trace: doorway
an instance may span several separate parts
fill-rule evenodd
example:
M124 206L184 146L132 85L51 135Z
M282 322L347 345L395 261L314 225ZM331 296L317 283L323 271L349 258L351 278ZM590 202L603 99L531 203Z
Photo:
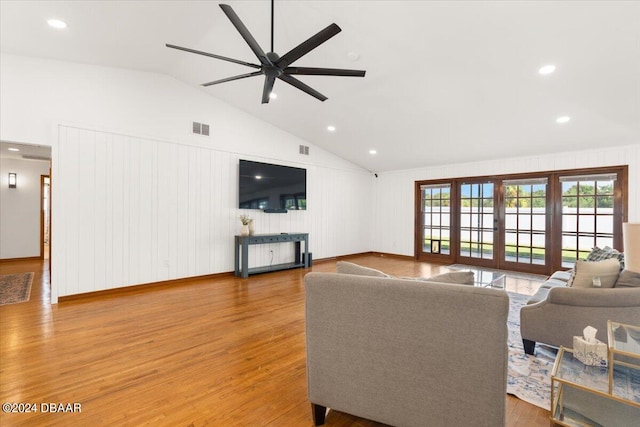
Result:
M40 241L40 258L46 260L50 260L50 247L51 235L50 231L51 217L50 176L48 175L41 175L41 194L40 198L41 202L40 217L40 228L41 232Z

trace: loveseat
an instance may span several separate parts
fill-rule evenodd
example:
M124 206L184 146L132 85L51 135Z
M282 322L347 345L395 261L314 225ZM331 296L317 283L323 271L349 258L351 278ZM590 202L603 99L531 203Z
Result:
M306 333L308 393L315 425L323 425L327 408L392 425L405 426L440 426L467 425L496 427L504 425L507 373L507 322L509 299L505 291L456 284L348 274L313 272L305 276L306 300Z
M607 320L640 326L640 273L625 270L623 254L613 250L594 248L585 261L577 261L575 270L554 272L520 311L520 329L525 353L534 354L536 341L556 347L562 346L573 348L573 336L581 336L586 326L592 326L597 329L596 338L607 343ZM591 274L586 275L587 285L583 282L577 287L576 279L578 268L596 270L596 263L607 264L611 259L614 264L614 276L607 279L608 283L603 282L601 288L594 287L589 283L592 279ZM600 273L594 273L599 278Z

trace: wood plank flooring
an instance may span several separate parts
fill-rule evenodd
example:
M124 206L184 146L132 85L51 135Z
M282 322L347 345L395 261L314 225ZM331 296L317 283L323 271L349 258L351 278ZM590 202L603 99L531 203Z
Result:
M37 403L38 413L0 413L0 426L9 426L313 426L306 391L304 318L304 276L308 270L289 270L239 279L230 275L91 296L50 306L49 274L46 263L38 261L0 262L0 274L28 271L36 272L30 302L0 307L0 402ZM442 267L394 257L363 255L348 259L399 276L427 276L438 273ZM507 426L548 426L548 412L507 395ZM380 424L331 410L327 417L326 427L349 426L372 427ZM51 405L40 407L41 403L81 403L81 413L51 413ZM335 271L335 261L315 262L312 271ZM506 284L520 292L535 292L525 280Z

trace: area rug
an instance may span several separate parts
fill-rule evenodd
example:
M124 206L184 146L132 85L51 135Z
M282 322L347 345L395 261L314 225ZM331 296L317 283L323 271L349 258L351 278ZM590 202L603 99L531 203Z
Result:
M30 297L31 287L34 275L33 271L28 273L18 273L14 274L0 275L0 305L6 305L19 303L28 301Z
M508 321L508 368L507 393L516 396L522 400L545 409L550 410L551 374L556 356L556 349L539 344L536 345L535 356L525 354L520 333L520 310L526 303L529 296L508 292L510 300L510 307Z

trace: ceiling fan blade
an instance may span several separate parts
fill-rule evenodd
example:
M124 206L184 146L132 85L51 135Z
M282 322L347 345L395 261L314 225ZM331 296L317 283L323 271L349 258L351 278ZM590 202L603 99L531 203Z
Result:
M323 101L327 100L328 98L299 80L289 75L285 74L281 74L278 78L295 87L318 99L318 100Z
M263 91L262 100L262 104L269 103L270 97L275 81L276 76L265 76L264 88Z
M293 49L281 57L276 65L280 68L283 69L287 67L292 63L301 57L317 47L337 34L342 30L337 24L333 23Z
M362 70L337 69L327 68L299 67L298 67L288 67L283 70L283 74L294 75L318 75L337 76L341 76L364 77L366 72Z
M255 76L262 75L262 71L257 71L255 72L249 73L235 76L222 79L202 84L202 86L206 86L205 87L222 83L241 79Z
M257 42L232 8L228 5L224 4L219 4L220 7L247 43L251 49L263 65L273 65Z
M206 56L214 58L247 66L255 68L261 68L260 65L250 63L218 55L205 52L183 47L178 46L170 44L166 44L166 48L167 47L188 52Z

